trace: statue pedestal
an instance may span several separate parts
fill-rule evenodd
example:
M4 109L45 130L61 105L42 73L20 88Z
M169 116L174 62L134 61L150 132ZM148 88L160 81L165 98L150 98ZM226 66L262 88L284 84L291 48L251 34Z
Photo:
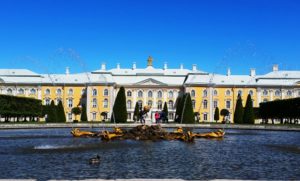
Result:
M147 114L147 116L145 120L145 124L150 125L152 124L151 116L151 112L150 110Z

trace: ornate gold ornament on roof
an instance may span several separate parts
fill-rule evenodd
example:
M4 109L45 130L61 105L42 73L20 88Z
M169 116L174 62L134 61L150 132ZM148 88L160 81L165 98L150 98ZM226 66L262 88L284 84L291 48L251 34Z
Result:
M147 62L147 66L152 66L153 58L150 56L149 55Z

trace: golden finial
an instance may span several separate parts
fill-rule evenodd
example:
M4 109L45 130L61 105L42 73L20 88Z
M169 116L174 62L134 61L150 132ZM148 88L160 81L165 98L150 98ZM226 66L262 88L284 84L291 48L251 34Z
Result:
M150 56L149 55L147 62L147 66L152 66L153 58Z

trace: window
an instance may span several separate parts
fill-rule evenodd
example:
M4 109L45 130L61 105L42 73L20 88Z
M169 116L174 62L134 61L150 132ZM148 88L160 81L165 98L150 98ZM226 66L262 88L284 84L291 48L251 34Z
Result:
M226 108L229 109L231 108L231 102L232 101L228 100L226 102Z
M276 90L275 92L275 96L280 96L281 93L280 90Z
M131 113L127 113L127 119L131 120Z
M108 96L109 92L108 94L108 89L104 89L104 94L103 92L104 96Z
M71 108L73 107L73 99L68 99L68 107Z
M230 90L226 90L226 96L230 96L231 92Z
M73 95L73 89L69 89L68 91L68 95Z
M214 108L218 107L218 101L216 100L214 100L213 105Z
M56 105L60 104L58 103L61 102L61 98L57 98L56 101Z
M56 92L57 95L61 95L62 91L61 93L61 89L57 89Z
M204 90L203 93L203 97L207 97L207 90Z
M203 116L203 120L205 121L209 120L208 119L207 113L204 113Z
M195 100L192 100L192 104L194 110L195 108Z
M251 96L253 96L253 90L250 90L248 94Z
M18 91L18 95L19 94L23 95L24 93L24 89L20 88Z
M140 91L138 91L138 97L143 97L143 93L140 89Z
M173 98L173 91L169 91L168 96L169 98Z
M171 99L168 103L168 107L169 109L173 109L173 101Z
M130 97L132 96L132 92L131 91L127 91L127 96Z
M50 99L45 99L45 105L50 105Z
M214 96L217 96L218 94L217 90L214 90Z
M97 89L93 89L92 91L92 95L95 96L97 96Z
M108 99L104 99L103 103L103 107L106 108L108 108Z
M128 100L127 103L127 109L131 109L132 104L131 100Z
M68 113L68 120L71 121L72 121L72 113Z
M157 105L157 109L161 110L162 108L162 101L158 101Z
M30 94L34 95L35 93L36 95L36 90L32 88L30 91Z
M150 106L152 106L152 101L150 99L148 102L148 106L152 107Z
M267 89L263 90L263 95L266 96L268 95L268 91L266 90Z
M242 90L239 90L238 93L238 95L242 96Z
M203 108L206 109L207 109L208 104L207 100L204 100L203 103Z
M152 91L149 91L148 93L148 97L152 97L153 95Z
M169 119L173 120L174 118L174 114L173 113L169 113L168 116Z
M93 98L92 103L92 107L95 108L97 107L97 99L95 98Z
M192 90L191 93L191 97L195 97L195 90Z
M84 87L81 91L81 95L85 95L86 91L86 89Z
M10 94L11 96L12 92L12 89L10 88L8 89L7 90L7 94Z
M288 90L287 92L287 96L292 96L292 91Z
M92 120L96 120L97 114L98 113L94 112L92 114Z
M50 95L50 89L46 89L45 92L46 95Z
M139 108L140 109L142 109L143 103L140 99L138 102Z
M158 98L162 98L162 92L160 91L158 91L157 96Z

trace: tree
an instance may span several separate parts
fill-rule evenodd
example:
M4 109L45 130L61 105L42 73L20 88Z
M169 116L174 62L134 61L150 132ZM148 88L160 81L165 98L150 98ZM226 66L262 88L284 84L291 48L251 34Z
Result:
M127 120L127 116L126 101L125 90L123 86L122 86L118 92L113 108L113 113L111 119L112 122L119 123L125 123Z
M181 94L179 94L177 98L175 103L176 107L175 118L175 122L176 122L180 123L180 119L182 112L182 102L181 102L183 99L183 95Z
M75 115L75 120L78 121L77 119L77 115L81 114L81 109L79 107L76 107L72 108L71 112L73 112L71 113Z
M192 101L189 93L186 93L186 98L184 99L186 99L183 103L183 108L182 113L183 111L182 119L182 123L187 124L194 124L195 122L194 112L193 110Z
M168 109L167 104L168 103L164 102L163 113L164 111L164 118L163 119L165 120L161 120L164 122L168 122Z
M243 122L247 124L254 124L254 119L253 104L252 99L250 94L248 94L245 108L243 118Z
M229 114L229 111L226 109L222 109L220 113L221 116L223 116L223 122L225 122L225 116L226 118Z
M238 93L238 98L236 104L234 115L234 123L241 124L243 123L243 119L244 109L242 103L241 95L239 94Z
M86 109L86 105L84 104L82 104L82 111L80 119L82 122L87 122L88 121Z
M133 119L134 121L138 121L139 119L139 106L138 102L136 102L134 112Z
M48 112L47 116L48 114L47 121L50 122L57 122L58 118L57 117L57 110L53 100L52 99L50 106L48 108Z
M64 108L61 101L60 100L57 106L57 116L58 120L56 121L61 122L66 122L66 120Z
M214 119L217 123L219 119L219 108L217 107L215 108Z

